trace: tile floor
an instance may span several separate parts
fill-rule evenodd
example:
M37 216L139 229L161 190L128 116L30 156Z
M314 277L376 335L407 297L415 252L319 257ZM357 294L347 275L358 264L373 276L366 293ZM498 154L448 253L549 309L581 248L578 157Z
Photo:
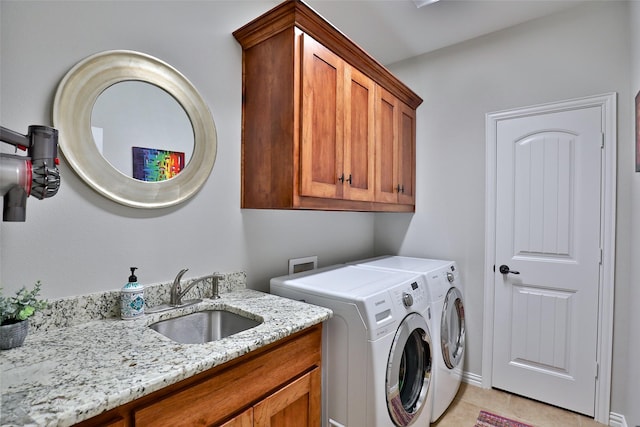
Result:
M480 410L485 410L501 416L509 418L538 427L603 427L604 425L596 422L591 418L515 395L493 389L484 389L471 385L463 383L454 401L443 415L432 427L473 427Z

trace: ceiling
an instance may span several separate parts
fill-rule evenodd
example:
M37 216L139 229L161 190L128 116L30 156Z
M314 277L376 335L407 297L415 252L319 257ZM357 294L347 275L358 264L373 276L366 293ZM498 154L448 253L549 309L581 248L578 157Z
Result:
M585 0L443 0L418 8L413 0L305 0L305 2L377 60L386 65L528 21L564 10L582 3Z

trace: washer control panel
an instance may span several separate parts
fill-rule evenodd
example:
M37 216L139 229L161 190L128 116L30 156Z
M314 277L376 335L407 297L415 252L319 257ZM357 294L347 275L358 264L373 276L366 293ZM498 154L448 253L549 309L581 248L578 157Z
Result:
M402 284L394 288L390 291L394 299L394 302L397 307L401 308L403 307L408 310L422 311L427 306L429 302L427 285L422 276L418 276L413 280Z

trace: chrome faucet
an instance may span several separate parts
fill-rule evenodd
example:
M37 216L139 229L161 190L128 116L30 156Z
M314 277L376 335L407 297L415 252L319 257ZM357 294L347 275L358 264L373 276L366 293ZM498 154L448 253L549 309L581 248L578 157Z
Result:
M170 291L170 305L173 306L182 305L182 298L184 295L194 284L192 283L183 293L180 282L182 277L189 269L182 269L175 278Z
M223 276L217 275L208 275L191 282L183 291L180 282L182 277L189 269L182 269L175 278L170 291L170 300L169 304L172 306L178 306L182 305L182 299L185 294L197 284L209 279L213 279L213 285L212 298L219 298L218 280L224 277Z

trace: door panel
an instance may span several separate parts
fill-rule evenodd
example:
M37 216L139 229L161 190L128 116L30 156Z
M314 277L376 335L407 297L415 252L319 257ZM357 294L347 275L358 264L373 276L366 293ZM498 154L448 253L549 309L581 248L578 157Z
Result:
M338 185L338 176L342 173L343 149L343 109L341 99L343 95L344 75L344 61L307 35L302 35L303 60L302 87L303 97L302 101L301 176L301 195L329 198L342 196L342 185Z
M380 202L393 203L397 203L397 194L396 190L397 178L397 167L398 161L397 157L398 149L398 116L399 112L398 107L398 100L385 90L379 87L376 98L377 108L376 116L378 120L376 134L376 175L375 200Z
M400 190L398 196L398 202L405 204L415 204L415 198L414 188L415 184L415 134L415 110L411 109L403 103L399 103L400 123L399 150L398 181L398 185L400 185Z
M345 177L344 188L344 199L372 201L374 197L374 151L375 147L374 130L375 83L359 71L345 64L345 136L344 173Z
M497 130L496 260L494 314L493 374L492 383L496 387L592 416L594 412L596 369L598 298L600 281L601 143L602 139L600 106L510 119L499 123ZM521 274L501 274L497 268L502 263Z
M301 426L320 427L321 416L320 399L320 369L316 368L276 392L254 406L254 427L297 427Z
M573 300L572 301L573 292L564 292L548 290L524 286L514 286L513 295L514 331L524 331L524 333L514 336L511 352L511 360L523 366L534 370L543 367L550 373L570 375L569 357L571 350L567 345ZM545 346L538 345L544 340Z
M576 198L575 182L572 178L572 167L575 163L575 135L556 132L547 132L531 136L515 143L515 216L514 239L515 253L524 256L535 254L547 256L568 257L572 235L570 225L574 207L571 202Z

